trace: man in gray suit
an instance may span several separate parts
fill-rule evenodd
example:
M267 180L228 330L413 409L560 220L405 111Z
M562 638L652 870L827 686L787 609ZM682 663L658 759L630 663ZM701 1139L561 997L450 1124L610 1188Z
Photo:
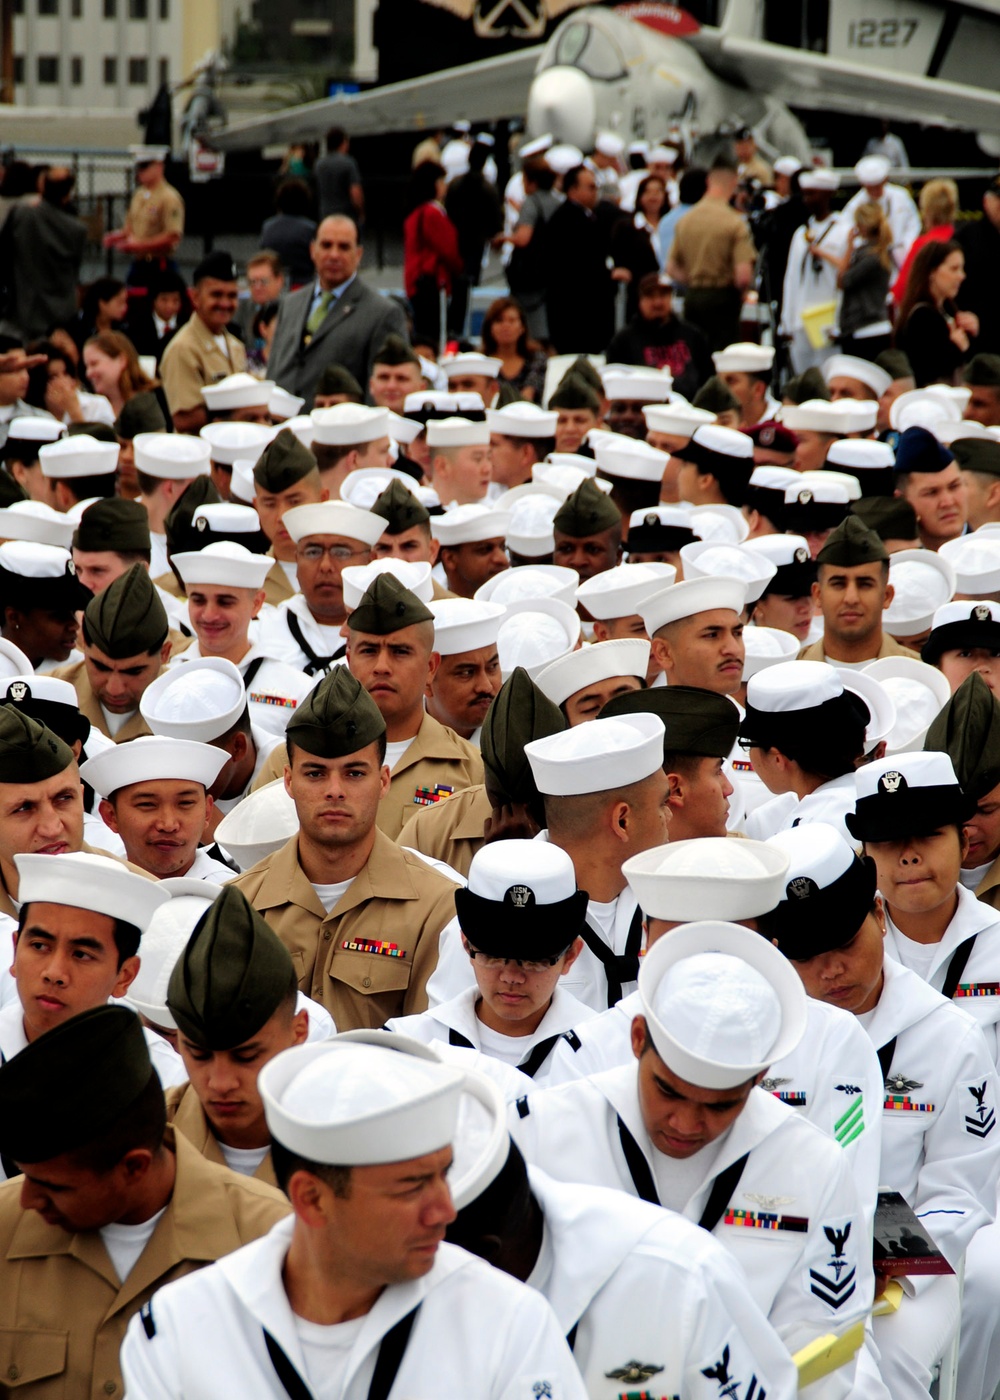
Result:
M363 252L356 225L350 217L335 215L322 220L310 248L316 272L316 281L285 297L281 303L268 365L268 375L288 392L305 398L310 407L323 369L332 362L343 366L362 384L368 383L372 358L391 332L406 338L407 330L403 311L397 304L368 288L357 275Z

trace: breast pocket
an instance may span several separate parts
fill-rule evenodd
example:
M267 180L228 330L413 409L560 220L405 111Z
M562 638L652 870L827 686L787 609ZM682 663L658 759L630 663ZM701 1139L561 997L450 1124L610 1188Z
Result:
M366 951L366 941L348 938L341 941L357 944L354 948L338 947L329 965L328 975L359 993L369 996L404 992L408 986L411 973L410 956L400 957Z
M9 1395L17 1395L30 1388L31 1400L64 1400L68 1395L66 1369L68 1334L60 1331L25 1328L9 1329L0 1329L0 1390Z

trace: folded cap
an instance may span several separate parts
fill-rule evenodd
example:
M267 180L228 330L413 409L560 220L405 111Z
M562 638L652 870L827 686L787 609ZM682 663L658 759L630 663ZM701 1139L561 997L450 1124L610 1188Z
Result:
M334 759L355 753L375 742L385 733L385 722L374 701L346 666L338 666L317 685L297 708L286 729L287 742L322 759Z
M536 960L559 955L569 948L585 922L588 900L587 891L578 889L573 862L564 850L547 842L515 839L483 845L472 858L466 887L455 891L456 911L462 932L474 948L490 956Z
M197 478L189 484L171 507L163 521L168 554L199 548L206 542L203 531L197 530L194 525L194 515L203 505L220 503L221 498L210 476L205 475Z
M509 514L484 505L470 503L456 506L443 514L435 516L431 521L431 533L444 547L454 547L466 543L479 542L496 538L505 539L510 520Z
M209 473L212 454L208 442L193 436L160 432L142 432L133 438L134 462L137 471L155 478L175 480L191 479Z
M92 912L127 923L143 932L156 908L171 897L161 889L158 882L133 872L122 862L103 855L81 852L54 854L19 854L14 857L19 879L18 898L23 907L33 902L60 905Z
M853 514L847 516L830 534L817 556L817 565L829 564L841 567L857 567L865 564L887 560L889 556L881 539Z
M924 749L945 752L950 759L963 790L972 800L980 801L1000 783L1000 704L980 674L972 672L945 702L926 730Z
M851 942L872 909L876 893L876 873L873 859L858 856L837 829L825 822L809 822L777 833L766 844L786 861L786 873L782 897L760 922L761 933L775 940L782 955L795 960L806 960Z
M689 439L699 427L714 424L715 416L707 411L695 407L678 397L671 402L664 404L651 404L643 407L643 414L646 424L647 430Z
M156 397L151 393L144 392L135 395L124 403L115 423L115 432L119 438L130 441L141 433L166 432L166 420L162 409Z
M384 573L391 573L422 602L429 604L433 597L433 585L431 565L425 561L411 562L394 557L386 557L361 566L353 566L343 569L341 574L344 606L348 612L353 611L360 603L365 593L376 577Z
M8 444L25 443L42 444L54 442L63 437L66 428L56 418L48 416L17 415L9 421Z
M907 427L900 435L896 450L896 471L900 473L935 473L945 470L954 460L952 453L925 427Z
M275 437L277 430L274 426L254 423L225 421L206 424L200 431L200 437L209 447L212 461L218 464L232 466L237 460L258 458L260 454ZM206 387L202 392L210 392Z
M464 352L456 354L443 356L439 361L439 365L449 381L460 376L473 375L496 378L502 370L502 363L500 359L475 352Z
M622 871L645 916L680 923L707 919L737 922L755 919L773 909L782 896L788 861L763 842L711 837L683 840L652 848L623 862Z
M442 449L478 446L490 446L490 429L485 421L479 422L463 417L453 416L443 419L430 421L427 426L427 443L432 450L436 448Z
M823 377L828 386L833 378L849 378L859 382L872 391L876 398L881 398L891 385L892 377L875 363L856 356L841 354L836 354L829 357L822 366Z
M602 490L590 479L584 481L563 503L553 520L554 531L572 538L587 538L621 524L621 514L616 506Z
M714 352L712 356L714 367L717 373L735 372L766 373L772 369L775 352L773 347L750 342L738 342L726 346L723 350Z
M602 712L602 719L644 714L659 716L664 726L664 765L670 755L681 754L702 757L727 758L735 745L739 724L739 710L727 697L695 687L679 686L655 687L626 693L609 699Z
M101 798L109 799L122 788L158 780L193 781L209 790L230 757L225 750L206 743L163 736L145 735L133 740L130 745L113 745L85 761L80 768L81 777Z
M594 685L619 677L635 676L644 682L648 665L650 649L649 641L639 638L622 638L595 643L575 650L550 663L537 675L536 684L554 704L561 705L573 695Z
M175 739L209 744L230 732L244 714L247 704L243 678L234 664L223 658L206 657L195 659L166 670L146 688L140 700L140 713L153 733Z
M573 607L579 578L575 570L553 565L530 565L501 571L488 580L475 592L478 600L502 603L507 606L537 599L553 599Z
M524 747L540 793L555 796L579 795L611 790L644 780L662 767L663 755L664 724L655 714L635 714L619 718L600 718L548 738L534 741Z
M391 573L382 573L376 577L347 621L350 631L378 635L385 635L425 621L433 621L433 613Z
M186 591L199 585L245 588L257 591L261 589L273 563L271 556L252 552L240 544L223 541L207 545L200 551L176 553L171 556L173 566L181 577Z
M324 445L347 446L361 445L379 440L389 435L389 411L385 408L375 408L353 403L341 403L330 407L314 409L310 416L314 425L313 442Z
M852 503L851 512L882 540L916 540L918 533L916 515L911 504L902 497L889 497L871 496Z
M6 541L17 540L47 545L63 550L69 550L73 537L73 525L66 515L38 501L24 500L0 509L0 540Z
M85 643L95 647L113 660L120 660L159 649L166 639L168 630L167 614L145 565L136 562L100 593L91 598L84 611L83 634Z
M502 605L477 600L455 597L432 601L429 605L434 618L435 633L434 650L443 656L456 655L484 648L496 648L500 624L507 611Z
M741 580L723 577L719 578L700 578L673 584L650 595L641 604L639 611L650 637L667 624L687 618L706 611L725 610L741 613L746 604L746 584Z
M673 584L676 578L676 569L670 564L622 564L593 576L580 584L576 591L577 601L587 610L591 617L600 620L610 620L632 616L638 614L641 601L657 591ZM630 524L630 541L633 528Z
M636 366L614 365L605 367L601 375L605 396L611 401L638 402L642 405L667 401L672 389L672 376L668 371Z
M599 472L609 478L652 483L658 487L669 460L669 454L638 440L615 435L614 441L596 446L595 453Z
M895 708L896 722L886 740L886 756L927 747L925 742L928 730L950 698L949 683L939 670L921 661L905 656L890 656L873 661L863 669L865 674L874 678L888 695ZM1000 770L996 779L1000 782Z
M487 792L509 803L531 803L539 797L525 749L527 743L564 731L567 727L564 716L540 691L523 668L517 667L504 682L484 718L480 739Z
M882 628L894 637L916 636L931 628L936 610L951 600L956 588L956 571L947 559L930 550L900 550L889 557L889 581L895 591L889 606L882 614Z
M519 400L497 409L487 409L486 422L491 432L513 437L538 440L555 437L558 415L556 411L544 410L534 403Z
M277 494L289 489L311 473L318 470L316 458L291 430L285 425L261 451L253 471L254 481L259 491Z
M103 442L88 434L78 434L58 441L44 444L39 448L39 459L43 475L51 479L75 479L112 474L116 470L119 454L118 444Z
M774 566L775 572L765 583L762 595L773 594L792 596L803 596L809 593L812 585L816 578L817 566L811 559L807 540L801 535L789 533L763 535L747 541L741 548L745 554L766 559Z
M429 511L413 494L402 481L393 478L369 508L371 512L385 519L385 532L391 535L398 535L430 520Z
M636 509L629 516L628 534L626 548L630 556L639 553L678 552L683 546L700 538L694 527L694 523L688 510L679 506L659 506ZM595 575L591 582L605 575ZM639 566L649 568L649 564Z
M210 412L224 412L249 407L267 407L272 393L276 386L273 381L257 379L243 371L223 377L212 384L205 384L201 390L202 396Z
M126 552L149 550L151 546L147 511L139 502L120 497L98 500L85 509L72 536L72 547L82 552Z
M781 422L793 431L811 431L832 435L841 435L847 431L844 417L837 405L825 399L809 399L800 404L783 404L778 413Z
M1000 442L991 437L960 437L952 440L950 446L955 460L961 469L1000 477Z
M64 772L75 761L72 749L50 729L11 705L0 704L0 781L4 784L30 784L48 779Z
M341 501L328 500L294 507L283 513L282 522L289 535L296 544L310 537L327 536L356 540L370 547L377 543L386 528L384 518Z
M857 797L855 812L844 819L853 837L862 842L890 841L928 834L946 825L962 825L975 810L975 802L962 791L949 756L939 752L908 752L862 766L855 774Z

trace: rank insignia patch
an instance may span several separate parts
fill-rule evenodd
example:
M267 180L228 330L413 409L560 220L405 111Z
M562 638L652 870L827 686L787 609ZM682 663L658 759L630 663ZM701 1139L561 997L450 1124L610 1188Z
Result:
M855 1140L864 1130L863 1094L853 1086L839 1086L835 1087L845 1092L853 1090L857 1097L852 1097L847 1108L834 1122L834 1137L842 1147Z
M996 1122L994 1110L985 1101L988 1081L983 1081L979 1084L965 1085L975 1104L971 1115L965 1115L965 1131L973 1136L984 1139L992 1132Z
M717 1381L719 1400L766 1400L766 1390L759 1386L756 1376L752 1376L741 1396L743 1382L731 1377L729 1372L730 1348L728 1343L724 1348L721 1358L710 1367L702 1368L701 1374L708 1379Z
M832 1226L824 1226L824 1233L833 1250L833 1254L827 1265L827 1273L814 1269L809 1270L811 1292L836 1312L856 1291L856 1269L845 1256L845 1247L851 1233L851 1222L847 1221L842 1229Z
M432 787L424 786L418 786L415 790L412 802L417 805L433 805L453 795L455 790L453 786L444 784L436 784Z

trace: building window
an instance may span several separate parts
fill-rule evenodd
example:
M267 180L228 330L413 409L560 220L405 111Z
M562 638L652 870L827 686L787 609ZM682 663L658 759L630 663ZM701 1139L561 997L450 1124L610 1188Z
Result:
M145 85L148 80L148 60L144 57L130 57L128 63L128 81L130 85Z
M114 19L117 15L117 0L103 0L103 16L107 19Z
M158 81L160 85L165 85L169 84L169 59L164 57L158 60Z
M39 16L53 16L58 15L58 0L38 0L38 12Z
M51 85L59 83L59 61L58 56L52 56L40 55L37 60L37 79L39 84Z
M83 59L79 56L73 56L71 59L71 84L74 86L81 86L83 82Z
M148 0L128 0L128 15L130 20L146 20L148 16Z
M103 61L103 79L104 85L113 86L117 84L117 58L114 56L106 56Z
M16 86L23 86L25 79L25 60L23 55L16 55L14 59L14 81Z

